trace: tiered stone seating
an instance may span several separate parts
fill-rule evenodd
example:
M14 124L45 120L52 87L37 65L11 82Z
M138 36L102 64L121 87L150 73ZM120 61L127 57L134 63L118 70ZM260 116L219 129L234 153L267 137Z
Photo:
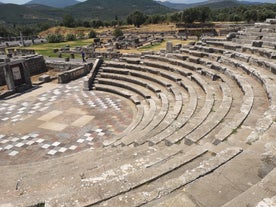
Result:
M39 173L31 173L26 181L43 177L40 184L33 186L33 191L18 198L14 205L33 205L31 197L46 200L49 206L143 206L163 206L174 203L174 193L186 194L185 201L196 204L200 203L206 206L236 206L240 204L254 206L266 197L272 198L275 191L269 185L275 177L275 169L263 179L256 174L260 165L260 156L265 150L264 144L268 141L275 142L276 124L276 105L275 64L273 48L255 48L251 50L251 46L222 41L216 42L212 40L203 45L187 46L177 53L163 54L150 54L139 57L125 56L119 61L105 61L99 70L93 86L93 90L114 93L125 99L129 99L129 103L134 109L134 120L122 133L103 141L104 147L85 151L63 158L23 167L13 166L20 172L28 172L39 171ZM254 41L260 32L263 36L261 40L271 40L273 31L258 28L249 30ZM8 166L1 175L10 179L16 179L17 175L11 173ZM61 183L57 181L64 178L64 172L71 172L70 178ZM40 189L43 184L47 186L45 192ZM262 193L255 196L256 191ZM190 200L188 195L194 195ZM54 165L55 169L49 169ZM54 180L47 184L50 179Z
M172 105L169 109L169 111L174 111L175 116L167 116L168 112L164 110L164 107L162 109L160 114L158 114L159 118L154 120L154 121L149 124L139 128L140 129L141 129L140 133L143 134L142 132L145 131L145 133L148 132L152 131L155 127L159 125L160 128L161 124L160 126L160 120L163 120L162 116L169 123L172 121L173 117L178 115L180 113L182 106L182 94L172 88L171 87L168 91L164 86L168 87L166 86L178 85L172 81L172 80L176 80L175 77L174 77L164 74L161 75L168 77L167 78L163 77L162 76L160 80L164 80L166 81L162 81L161 86L159 86L160 89L153 85L157 83L150 83L147 80L149 75L142 72L138 75L137 72L129 72L130 76L136 75L134 76L139 76L139 78L131 77L132 80L142 78L144 78L144 81L147 81L147 85L144 85L145 87L152 86L151 88L155 87L155 92L158 91L164 91L167 95L169 101L165 101L168 103L171 102L171 106ZM133 143L137 138L136 130L135 132L135 136L133 137L129 135L127 139L124 139L124 145L128 145ZM175 105L173 106L172 104L175 99ZM165 103L163 106L168 106L169 105ZM123 143L115 143L115 145L121 144ZM162 95L160 100L164 99ZM135 69L139 70L142 68L137 68ZM157 71L150 71L152 72L156 72ZM135 66L132 66L132 70L133 68ZM171 80L167 80L168 79L173 79ZM150 68L146 68L150 70ZM141 138L140 141L142 140Z
M264 88L268 98L272 106L275 104L275 100L273 100L275 96L275 90L273 80L269 77L271 76L271 72L274 73L275 62L264 58L260 58L260 60L256 61L257 57L252 57L245 55L247 54L242 55L238 52L230 51L231 55L229 56L226 50L220 50L212 49L212 51L219 51L219 54L211 54L212 58L223 64L236 68L238 68L243 71L247 74L251 75L255 79L262 84L263 89ZM272 108L274 107L269 107L267 111L264 114L265 116L259 119L258 122L261 123L261 127L256 127L255 129L260 132L268 129L272 122L271 115L274 116L276 112ZM213 65L212 67L219 70L224 68L219 65L213 61L212 61ZM252 135L247 140L253 140L257 138L257 133L252 131ZM201 64L211 64L210 59L205 60L201 60ZM196 48L201 50L205 50L207 48L197 47ZM235 58L237 57L248 57L246 58ZM263 64L255 64L258 62ZM210 48L207 49L210 50ZM227 130L230 131L230 129Z
M113 146L134 144L137 148L148 143L153 147L161 146L164 141L165 145L162 149L162 153L175 149L185 150L189 153L189 149L197 151L196 145L208 147L208 143L212 143L212 150L219 154L221 149L227 149L228 139L233 143L236 138L235 133L249 120L253 124L251 129L247 129L247 136L242 139L242 146L238 140L234 145L241 146L245 149L250 148L244 145L250 138L264 136L271 125L275 116L275 85L273 76L274 70L273 53L258 58L257 54L264 48L258 49L258 53L248 55L245 47L230 47L221 40L218 45L210 43L205 46L196 45L190 48L181 48L181 54L171 54L166 56L146 55L135 65L120 63L112 63L113 72L125 70L137 81L131 81L143 87L148 87L151 91L159 94L173 110L168 110L159 122L155 122L154 126L147 131L145 126L136 128L135 134L131 133L117 140ZM133 181L128 187L116 192L108 191L104 202L95 199L95 204L106 206L115 204L119 206L148 204L161 197L165 197L176 189L187 184L181 182L181 179L188 180L185 174L174 178L163 174L160 167L155 168L159 173L158 179L151 177L147 180L147 173L154 175L155 172L143 172L145 184L137 182L137 187L131 185L137 178L135 174L141 170L130 170L133 175L126 175L128 181ZM174 169L178 151L176 150L172 160L169 157L165 158L160 155L157 163L164 163ZM107 181L103 186L117 186L116 175L111 182ZM261 111L257 105L262 103L269 103ZM98 182L96 177L85 181L89 183ZM150 118L155 120L160 118L159 114ZM155 165L148 164L148 169ZM251 114L259 114L254 118ZM163 161L170 159L172 163ZM124 173L118 171L115 175ZM101 177L109 173L104 172ZM193 172L198 171L195 167ZM164 100L160 98L161 104ZM147 160L155 160L151 158Z

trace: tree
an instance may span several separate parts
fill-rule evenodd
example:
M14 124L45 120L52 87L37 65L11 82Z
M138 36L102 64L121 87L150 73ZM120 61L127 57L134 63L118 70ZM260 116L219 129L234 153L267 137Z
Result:
M245 19L247 22L254 21L255 22L256 21L258 17L257 12L256 10L250 9L252 10L247 10L244 14Z
M97 37L97 33L93 30L91 30L88 35L89 38L96 38Z
M72 34L67 34L66 37L66 41L75 41L76 39L76 35Z
M66 14L65 16L64 14L63 21L63 25L67 27L75 27L75 21L74 17L68 14Z
M127 18L127 23L130 24L134 24L134 26L138 28L144 23L145 23L146 19L147 19L146 14L145 16L142 12L138 11L133 12L135 13L130 14Z
M104 25L103 21L99 20L92 20L91 25L91 27L96 28L98 28L104 26Z
M88 21L84 21L83 24L84 27L89 28L90 26L90 22Z
M4 25L0 25L0 37L6 37L10 34L9 33L7 29Z
M122 36L123 36L123 31L118 27L114 29L116 30L113 31L113 36L117 38L117 37Z
M204 23L209 18L211 11L209 7L200 7L198 8L197 9L197 14L198 12L197 16L198 18L197 20Z
M57 43L65 41L64 40L64 36L60 34L49 34L46 38L49 43Z
M197 14L198 16L196 9L194 8L189 8L191 9L187 9L183 11L181 20L185 22L186 23L193 23L197 18Z

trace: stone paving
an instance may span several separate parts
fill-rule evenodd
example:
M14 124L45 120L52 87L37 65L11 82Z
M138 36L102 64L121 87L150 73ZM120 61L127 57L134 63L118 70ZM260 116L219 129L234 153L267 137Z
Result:
M121 99L115 95L100 92L82 91L83 80L80 79L65 85L55 85L51 90L32 96L32 92L17 101L3 100L0 101L0 165L15 164L19 164L29 162L40 161L51 158L78 152L82 150L101 147L104 140L114 136L124 130L131 123L132 119L133 110L127 101ZM36 88L35 92L43 89L41 88Z

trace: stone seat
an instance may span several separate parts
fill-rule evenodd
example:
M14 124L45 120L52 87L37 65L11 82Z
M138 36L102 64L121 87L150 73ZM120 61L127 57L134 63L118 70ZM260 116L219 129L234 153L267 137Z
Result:
M218 60L223 63L223 64L217 63L208 59L203 60L203 57L201 60L201 64L212 64L211 68L213 68L217 70L221 70L221 72L226 71L230 72L232 77L234 73L229 70L229 63L226 62L235 62L231 66L237 67L246 72L246 73L251 75L262 84L267 93L269 100L270 98L271 105L265 113L263 117L257 120L256 128L252 131L250 135L247 139L250 140L254 140L258 139L258 134L263 133L271 124L273 122L270 115L274 116L275 112L273 108L275 104L273 100L271 101L270 97L275 97L275 91L273 85L274 85L269 78L265 75L260 72L263 70L256 70L246 63L241 63L237 60L229 58L230 57L225 57ZM213 143L218 143L225 138L230 135L234 128L238 126L238 123L242 123L245 119L249 113L250 109L252 106L254 97L251 92L251 95L247 95L248 99L242 106L241 109L246 109L242 111L248 111L248 112L237 114L233 120L238 120L234 121L230 125L225 127L219 135L223 137L214 140ZM245 81L241 81L236 83L240 84ZM222 66L224 63L228 67ZM264 71L264 73L269 73L268 71ZM271 85L266 83L271 82Z
M168 107L167 111L163 112L163 110L153 118L154 122L150 123L147 127L140 131L139 130L139 134L135 134L134 136L129 135L126 139L122 140L123 143L127 145L133 144L136 146L141 144L147 141L151 135L155 133L159 133L166 129L178 116L182 108L182 100L174 101L176 100L172 99L168 101L169 105L166 106Z
M195 130L186 136L185 137L185 143L189 145L196 143L205 136L218 125L222 122L227 115L230 110L232 103L232 99L231 90L228 85L224 83L220 83L220 87L222 91L223 97L221 102L217 110L210 115L207 120L203 123Z
M229 47L229 46L233 48L241 49L241 51L245 53L254 54L265 58L274 59L276 58L275 51L275 49L273 48L261 48L253 47L249 44L242 45L232 42L223 42L209 41L205 43L209 44L207 45L212 45L216 47L220 47L224 48L225 47Z
M183 55L190 61L186 61L178 60L179 59L181 55L174 56L171 58L166 58L158 56L154 56L153 55L149 56L146 56L147 59L150 59L146 62L145 60L145 63L149 62L156 67L163 68L169 70L173 70L182 75L186 77L192 75L191 71L188 70L191 70L201 74L202 75L208 77L213 80L215 80L220 79L219 75L215 72L206 70L204 70L204 67L198 65L200 59L196 57L194 60L192 57L193 56L187 56ZM161 62L166 62L161 65L157 61L153 62L149 60L158 60ZM172 67L167 65L169 64L174 65L179 66L177 67ZM188 62L191 61L193 62Z
M252 40L250 41L255 40L260 40L262 36L261 34L255 35L249 34L245 34L247 35L238 35L236 39L237 40Z
M152 121L147 127L144 131L146 130L148 131L142 134L140 133L142 132L138 132L139 134L135 133L137 134L133 136L128 135L126 140L124 140L124 143L129 143L128 144L129 145L133 144L136 146L141 146L137 144L138 135L140 137L146 136L145 134L149 132L152 129L159 125L164 119L168 114L169 108L169 101L167 95L166 95L163 93L159 93L159 95L162 105L158 114L159 115L156 115ZM114 142L114 146L122 145L122 141L120 140L115 143Z
M269 59L254 55L250 54L241 53L241 52L234 50L237 48L233 48L233 50L226 49L216 48L204 46L195 46L194 49L200 50L205 52L210 55L208 56L214 60L217 60L221 55L225 55L228 57L233 58L236 60L242 61L243 62L252 64L256 66L261 67L267 70L267 69L271 71L271 72L275 74L276 72L276 62L269 60ZM211 52L212 54L209 53Z
M180 167L186 163L195 162L198 156L207 153L199 147L182 154L176 155L163 162L159 161L151 166L148 166L145 170L143 168L132 173L122 173L114 171L124 177L124 179L129 181L128 186L122 185L122 182L117 179L112 180L112 178L105 181L102 185L102 189L107 191L103 198L99 196L93 199L94 202L88 202L94 204L103 201L102 205L107 206L113 205L120 206L139 206L144 204L145 202L149 204L160 197L160 191L163 197L164 196L184 186L209 172L226 163L242 152L241 148L228 148L220 152L214 157L206 158L206 160L197 164L192 168L179 175L170 177L164 182L154 182L154 180L162 174L169 174L172 170ZM143 175L143 179L137 183L135 177ZM90 179L86 179L85 181L89 186L89 182L93 184L93 177ZM141 185L146 182L150 184L144 185ZM115 187L119 185L122 186L121 188ZM145 201L145 192L147 196ZM143 187L137 188L138 185ZM195 158L195 161L191 160Z
M149 138L150 142L155 143L163 139L165 137L158 135L153 138L154 139L150 139ZM231 105L231 102L227 101L224 102L228 104L228 107L223 108L222 106L221 109L226 113L222 113L223 114L227 113L227 112L229 109ZM210 121L212 123L219 123L221 119L216 119L218 117L215 117L215 120L214 122ZM171 62L175 63L175 60L165 59L163 60L167 62ZM148 58L155 58L160 60L163 58L161 57L162 58L152 57L145 57ZM206 74L210 73L211 72L205 71L203 72ZM156 67L159 67L157 62L155 62ZM204 88L200 82L197 83L200 85ZM168 68L167 64L166 66L163 66L167 68ZM206 125L208 129L208 124L206 124ZM221 115L221 113L219 113L217 114ZM224 98L227 99L227 96ZM207 132L210 130L206 130ZM171 144L171 143L167 141L167 142ZM170 126L173 127L173 126L174 125ZM164 65L166 64L161 64ZM161 65L160 63L159 65ZM215 125L216 127L216 124ZM211 128L212 130L212 127ZM155 141L152 141L153 140Z
M156 112L157 108L156 107L155 101L154 101L150 99L144 99L139 98L140 94L135 93L135 91L131 90L131 86L126 89L122 88L123 84L119 83L118 82L114 84L114 82L110 81L105 81L101 80L100 83L99 83L95 84L95 89L98 90L114 93L125 97L127 94L127 98L132 101L136 105L137 111L137 113L134 119L135 121L127 129L127 130L104 143L103 142L104 146L107 146L112 144L118 140L122 139L124 136L128 135L132 132L138 127L142 125L147 125L150 120L152 120L153 117ZM147 102L147 105L145 105L145 102ZM102 81L103 84L101 84ZM141 108L140 106L141 103Z
M118 86L119 87L127 89L134 92L139 95L146 99L150 99L154 94L149 90L146 88L135 85L135 87L133 87L134 83L133 85L129 84L128 85L124 84L125 83L120 81L114 80L112 80L108 78L99 78L101 79L97 79L98 83L102 84ZM143 90L140 90L141 89Z
M182 122L178 122L182 120L181 119L177 119L176 123L175 121L176 124L174 124L175 126L172 125L171 129L172 128L178 125L181 126L182 124ZM144 141L142 140L146 141L143 139L138 139L136 136L136 144L138 141L138 144L140 144ZM151 132L153 134L159 132L157 131L158 129L155 130ZM175 105L179 108L181 107L181 106L180 102L179 104ZM180 80L178 79L180 78L176 77L172 80ZM189 113L191 113L191 110L189 110ZM173 116L177 116L177 114L173 113L176 114ZM179 109L178 109L175 111L179 111ZM185 114L182 116L185 117ZM187 121L187 117L186 115L186 119ZM162 72L159 73L162 74ZM176 98L179 99L181 98ZM130 144L129 142L128 144ZM193 113L193 110L192 111Z
M223 205L222 207L229 207L241 205L262 206L269 206L273 207L275 203L276 200L275 195L275 190L273 190L273 186L275 186L276 167L271 173L270 173L263 179L242 193Z
M160 91L163 90L164 90L162 85L162 87L156 84L152 83L150 82L152 81L139 81L135 79L135 76L131 76L131 74L128 70L127 76L125 75L116 74L117 70L109 70L108 73L100 73L101 77L108 77L112 79L112 78L119 79L134 83L150 89L152 91L156 93L162 92Z
M226 127L224 129L225 131L226 129L227 133L232 133L233 129L236 129L232 127L238 127L244 120L250 112L250 110L253 104L253 97L252 92L253 94L251 87L246 87L249 85L243 80L237 80L237 79L241 79L241 77L236 78L236 80L237 84L240 86L243 91L247 91L247 95L246 93L244 97L246 97L244 101L243 100L243 104L241 107L241 111L242 109L243 113L239 113L236 115L234 123L237 123L237 125L231 125L230 128L227 124ZM168 144L175 143L167 140L167 141ZM228 69L224 68L223 72ZM173 138L169 138L167 139L171 139ZM208 60L207 60L205 61L210 61ZM242 84L243 86L240 85ZM233 76L235 76L234 74ZM244 86L244 90L243 88ZM189 143L191 143L190 141Z
M115 79L119 77L120 77L126 81L128 79L125 75L125 77L118 75L112 74L114 75L112 75L109 77ZM141 123L138 128L140 129L144 129L142 128L144 127L148 124L144 125L141 125ZM147 117L151 115L151 114L153 115L155 114L151 112L146 114L148 114L148 116ZM101 76L105 77L107 76L103 73L101 73ZM144 87L146 87L145 83L141 83L140 81L140 85L144 85ZM135 81L136 84L138 79L137 78L132 80L136 80ZM153 118L148 118L148 120L152 120L154 118L152 117ZM131 134L128 134L128 137L131 137ZM143 134L141 131L139 132L142 134ZM98 80L101 82L101 79ZM163 112L160 114L164 114ZM128 143L126 144L130 144L132 143ZM132 88L134 88L133 86ZM140 89L139 91L141 91ZM143 96L145 96L144 94ZM134 131L133 133L135 133ZM122 144L121 142L120 144Z
M140 65L135 65L119 63L111 63L111 65L106 66L109 67L114 67L114 69L112 68L111 70L117 73L129 74L134 76L141 77L145 78L153 82L155 82L162 85L166 87L170 87L172 85L163 78L161 78L162 81L159 80L154 78L154 75L158 75L161 72L154 68L151 68ZM147 72L151 74L153 74L149 76L150 75L144 76L141 72ZM110 71L108 68L106 69L103 70L105 71ZM136 72L137 71L138 71L140 72Z

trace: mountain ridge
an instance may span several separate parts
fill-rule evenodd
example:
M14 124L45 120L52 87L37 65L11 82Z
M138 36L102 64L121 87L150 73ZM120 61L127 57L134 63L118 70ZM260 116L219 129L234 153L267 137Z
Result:
M75 5L81 2L77 1L78 0L57 0L59 1L55 0L32 0L28 2L25 5L37 4L42 5L48 6L56 8L64 8L70 6Z
M146 14L163 14L168 13L173 11L173 10L162 5L161 5L155 1L151 0L104 0L106 1L98 0L88 0L66 8L69 13L78 18L82 18L88 15L90 18L99 19L104 18L107 20L114 20L115 17L121 18L125 18L127 16L131 13L137 10L142 12Z
M137 10L142 12L147 15L166 14L174 12L178 10L182 10L187 8L203 6L209 7L212 9L218 9L228 7L234 7L248 4L243 2L232 0L225 0L218 2L212 2L206 1L202 3L188 4L175 4L170 2L169 5L164 6L153 0L88 0L85 2L80 2L77 4L63 8L57 8L35 4L27 4L23 5L11 4L0 4L0 22L10 24L30 24L43 22L56 23L61 22L64 16L68 14L72 16L77 20L81 19L83 21L100 20L104 21L121 20L125 19L130 14ZM168 2L161 2L164 4Z
M27 4L23 5L11 4L0 4L0 21L4 23L12 24L17 23L23 23L27 24L42 21L50 21L54 22L62 20L63 16L67 14L71 15L77 19L89 20L94 19L99 19L104 21L108 21L116 19L124 19L130 14L137 10L138 10L146 14L165 14L174 11L176 11L159 4L152 0L87 0L87 1L63 8L56 8L38 4Z
M172 9L181 10L196 7L200 6L204 6L209 7L213 9L218 9L232 7L246 5L252 5L256 4L257 5L262 3L256 2L245 1L231 0L207 0L209 1L204 1L196 3L189 4L183 3L173 3L169 1L158 1L160 4Z

